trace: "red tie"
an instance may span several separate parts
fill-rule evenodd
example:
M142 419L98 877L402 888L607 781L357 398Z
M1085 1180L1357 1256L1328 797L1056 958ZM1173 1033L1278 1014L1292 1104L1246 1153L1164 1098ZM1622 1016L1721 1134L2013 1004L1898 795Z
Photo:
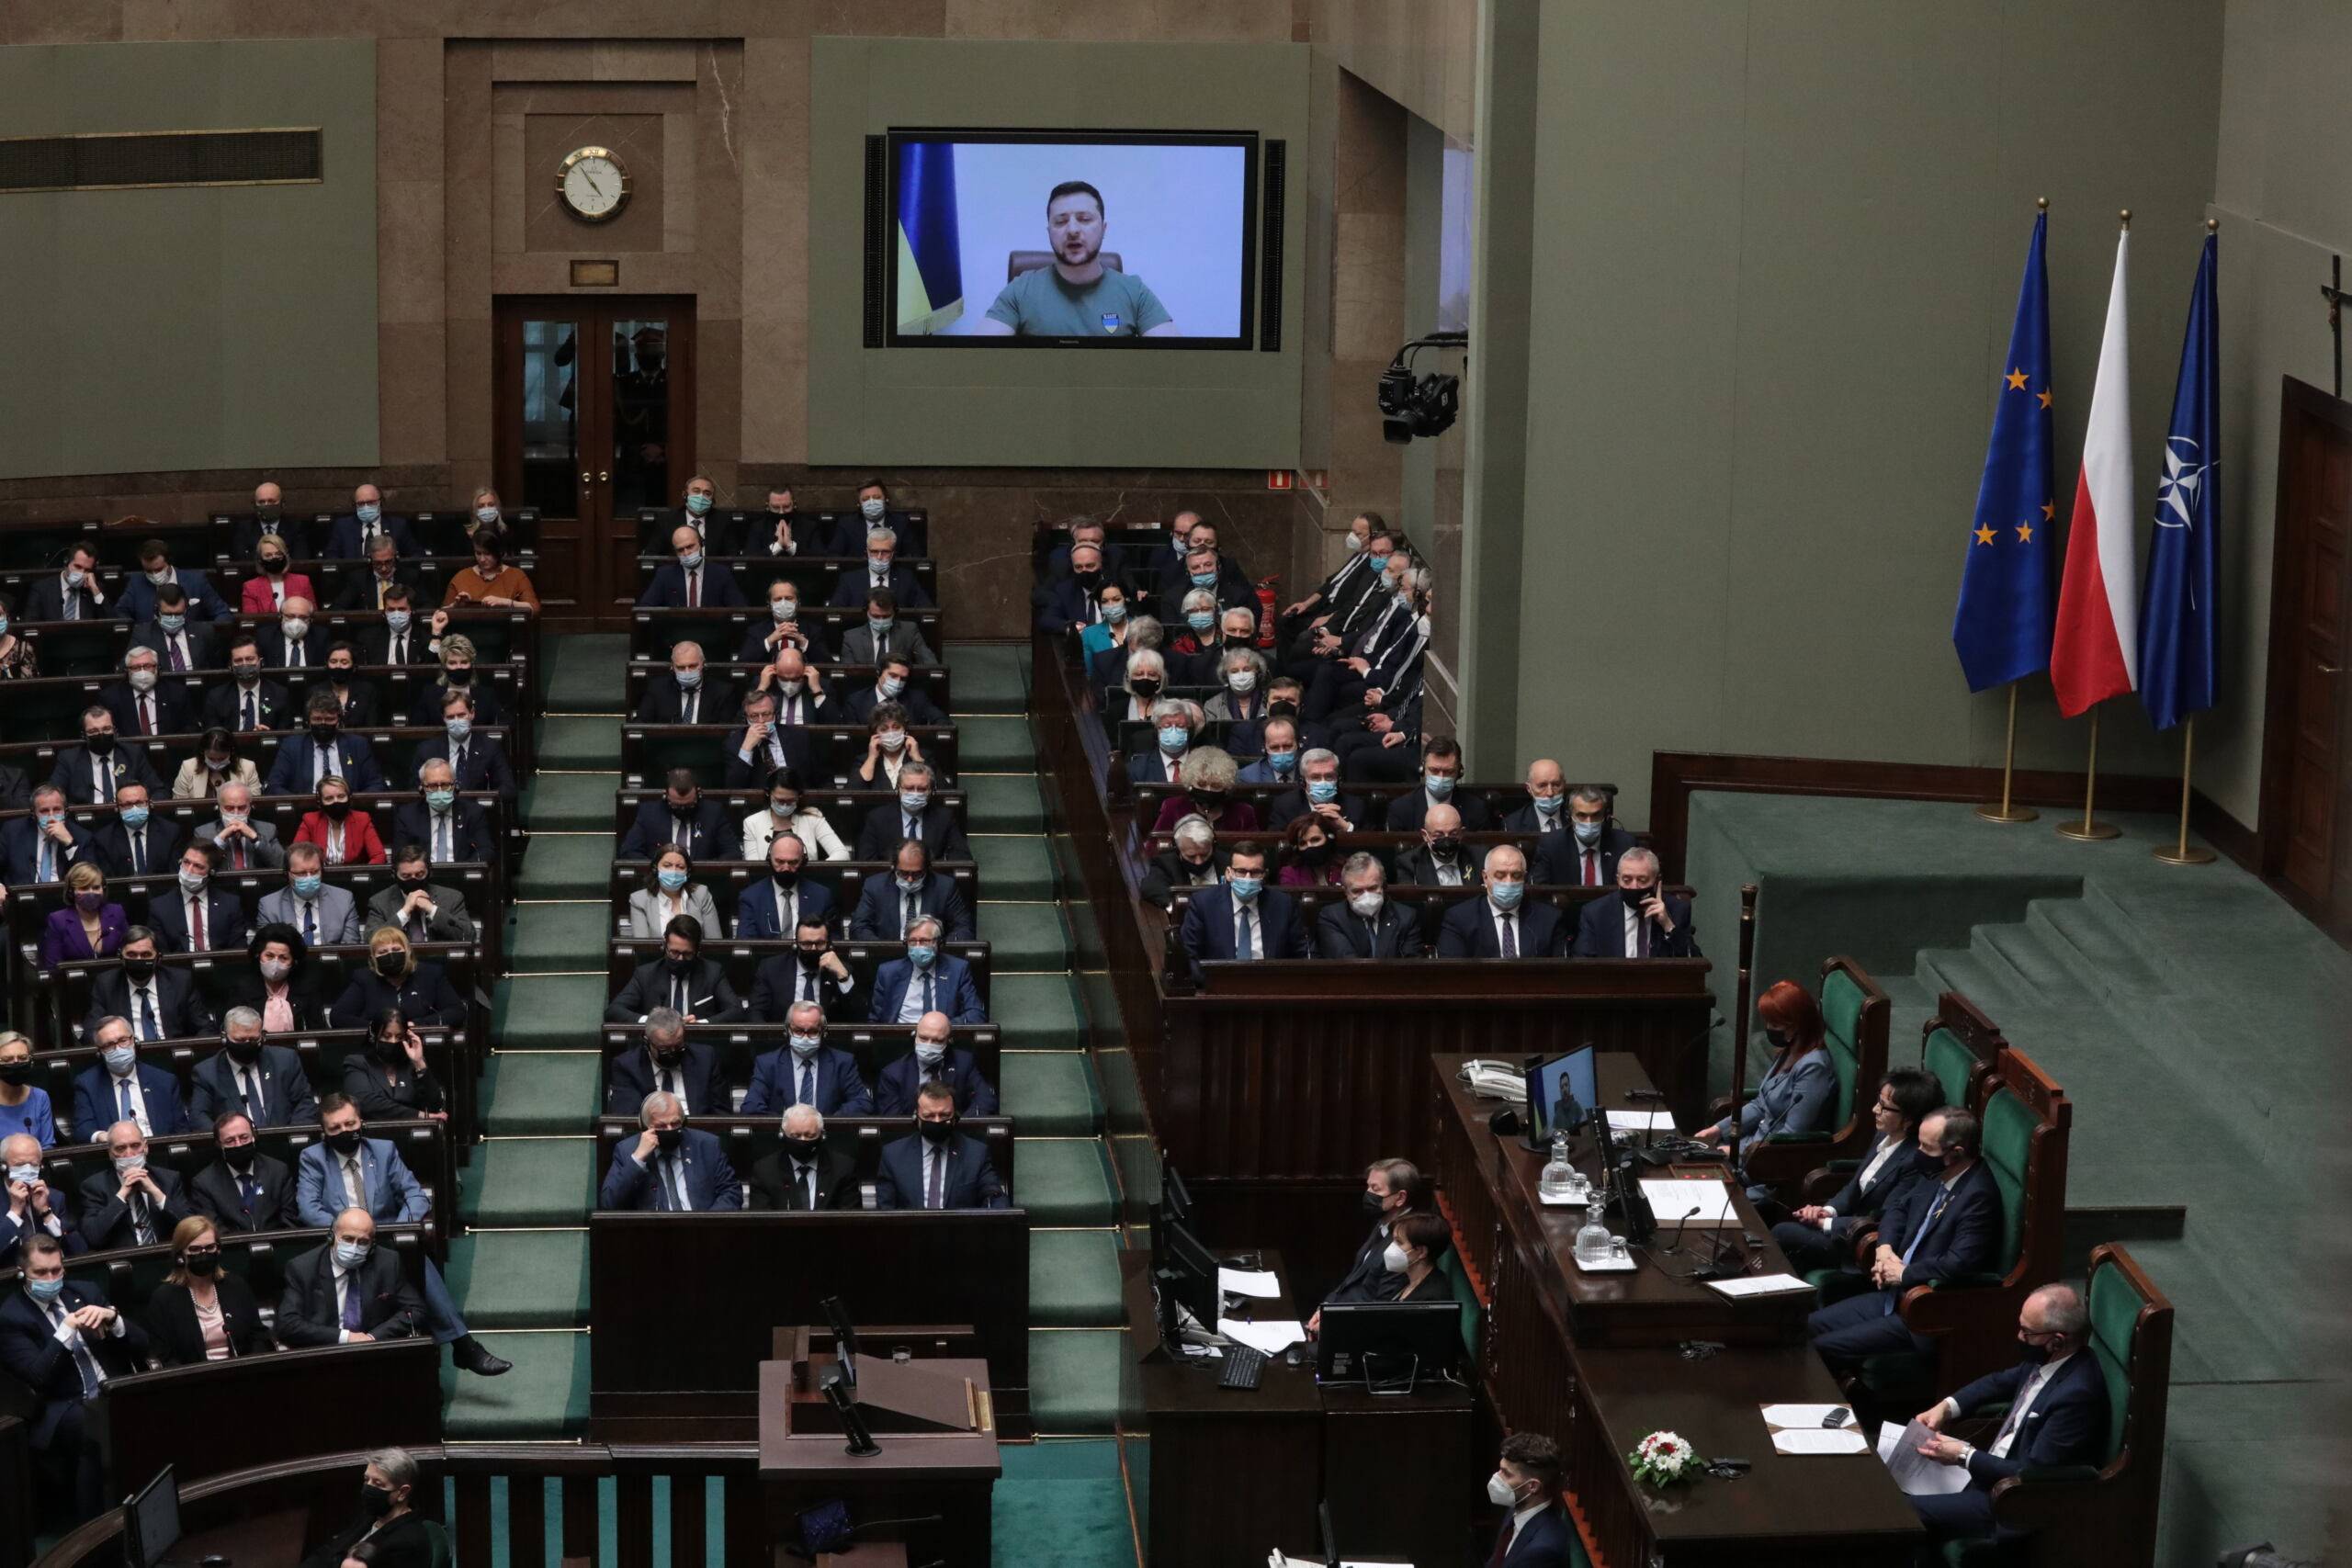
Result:
M1500 1568L1507 1557L1514 1534L1512 1518L1507 1516L1498 1531L1494 1549L1488 1560L1488 1568Z
M1583 885L1587 886L1600 886L1599 870L1596 852L1590 849L1583 851L1584 869Z
M699 607L698 570L690 569L686 573L686 607Z
M151 696L141 695L140 699L140 708L141 733L153 736L158 733L155 724L152 704L153 700Z
M192 950L200 952L207 950L207 941L204 924L202 897L198 895L190 897L189 907L189 924Z

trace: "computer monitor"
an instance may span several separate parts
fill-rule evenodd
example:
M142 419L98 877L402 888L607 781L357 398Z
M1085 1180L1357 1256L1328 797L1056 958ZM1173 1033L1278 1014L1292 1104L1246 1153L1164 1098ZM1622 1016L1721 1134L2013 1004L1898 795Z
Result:
M1455 1373L1464 1358L1460 1305L1450 1298L1429 1301L1329 1303L1323 1306L1317 1347L1318 1380L1329 1382L1362 1382L1374 1393L1408 1393L1415 1382Z
M124 1504L123 1533L126 1568L158 1568L165 1553L178 1542L181 1532L177 1490L173 1468L168 1465Z
M1178 1308L1190 1313L1204 1332L1215 1333L1221 1312L1222 1296L1218 1281L1218 1261L1185 1224L1168 1214L1164 1202L1153 1210L1153 1266L1163 1339L1173 1339L1182 1326Z
M1548 1140L1556 1129L1574 1133L1580 1129L1599 1100L1596 1071L1597 1048L1589 1045L1544 1060L1528 1069L1527 1081L1531 1130L1538 1139Z
M1162 1179L1160 1201L1171 1217L1181 1223L1190 1224L1194 1218L1193 1202L1187 1187L1175 1167L1163 1157L1161 1165Z

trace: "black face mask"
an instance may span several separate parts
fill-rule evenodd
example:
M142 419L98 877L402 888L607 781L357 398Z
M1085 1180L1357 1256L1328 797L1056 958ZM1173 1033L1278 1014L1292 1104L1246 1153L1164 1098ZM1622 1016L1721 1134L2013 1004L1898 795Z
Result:
M690 799L684 801L669 801L669 810L673 817L684 818L695 816L697 810L698 799Z
M1080 571L1074 574L1076 581L1091 594L1102 583L1102 573L1098 571Z
M1620 897L1626 908L1638 911L1641 908L1656 892L1656 888L1627 888L1620 887Z
M803 1162L812 1162L816 1160L821 1147L821 1140L786 1138L782 1140L782 1147L790 1158Z
M399 879L397 885L403 897L425 890L428 885L427 878L411 878L403 877Z
M393 1495L390 1490L364 1482L360 1489L360 1506L362 1513L371 1519L381 1518L390 1513L393 1506Z
M1156 697L1161 689L1161 682L1156 679L1145 678L1130 682L1129 689L1133 695L1138 698L1148 699Z
M28 1061L0 1064L0 1082L12 1086L20 1086L30 1082L32 1077L32 1064Z
M444 677L447 683L453 686L466 686L470 684L474 674L471 666L466 667L451 667L445 669Z
M260 558L260 565L265 575L276 575L284 571L287 565L287 558L272 556Z
M250 1065L258 1060L264 1045L260 1040L243 1041L232 1039L226 1042L226 1048L232 1059L242 1065Z
M347 799L322 803L322 809L324 815L332 820L340 821L346 819L351 812L351 804Z
M676 1150L683 1139L683 1127L663 1127L656 1131L656 1140L658 1147L665 1152Z
M650 1048L650 1054L656 1066L662 1068L675 1067L684 1061L686 1053L682 1046L668 1049Z
M359 1130L354 1129L326 1134L325 1141L328 1148L338 1156L348 1156L356 1153L362 1141Z
M1430 851L1439 860L1452 860L1457 856L1461 848L1461 840L1452 837L1440 837L1430 841Z
M375 1054L382 1063L395 1066L405 1061L407 1056L404 1042L398 1039L376 1041L374 1047Z
M2020 1342L2019 1359L2029 1365L2044 1365L2052 1357L2053 1348L2047 1344L2030 1344Z
M1922 1149L1915 1149L1912 1158L1915 1168L1924 1175L1932 1178L1940 1176L1946 1166L1945 1157L1939 1154L1931 1154Z
M1224 791L1196 790L1192 793L1192 800L1196 807L1205 810L1222 808L1226 804L1228 796Z
M955 1135L955 1122L941 1122L922 1121L918 1123L920 1134L926 1142L935 1145L944 1145Z
M405 967L405 956L399 950L390 950L377 955L373 961L373 968L379 976L389 980L398 980L403 974Z
M665 959L670 973L674 976L684 977L692 974L696 961L692 957L680 957L673 956Z
M225 1165L233 1171L243 1173L251 1170L255 1161L257 1151L256 1145L249 1144L242 1145L223 1147L220 1151L221 1157Z
M812 967L820 964L830 951L829 945L811 948L797 948L797 954L802 964Z
M339 727L334 724L313 724L309 727L309 734L315 743L322 746L330 746L334 744L338 734Z
M1366 1190L1362 1196L1361 1201L1363 1209L1368 1216L1375 1221L1385 1217L1386 1213L1385 1198Z
M1296 720L1298 715L1298 704L1295 701L1288 699L1272 700L1269 705L1267 713L1268 718L1282 717Z
M153 977L158 964L153 958L127 958L122 961L125 974L132 981L142 985Z
M85 736L85 749L94 755L104 756L110 754L115 748L116 737L112 732L103 732Z
M1768 1029L1765 1032L1768 1043L1776 1050L1784 1050L1790 1045L1792 1037L1785 1031Z
M772 871L772 879L775 886L781 889L790 891L796 887L800 874L796 871Z
M1321 863L1329 861L1331 852L1331 846L1327 842L1305 846L1300 852L1303 859L1311 863Z
M209 1278L217 1273L220 1264L219 1253L207 1251L188 1254L183 1259L188 1274L198 1278Z

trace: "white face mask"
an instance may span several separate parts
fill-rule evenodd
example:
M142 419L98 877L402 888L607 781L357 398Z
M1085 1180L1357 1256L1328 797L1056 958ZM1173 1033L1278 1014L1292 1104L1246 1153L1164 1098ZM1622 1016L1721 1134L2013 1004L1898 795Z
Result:
M1491 1475L1487 1485L1488 1500L1498 1506L1515 1508L1518 1504L1518 1498L1510 1484L1499 1472Z
M1405 1248L1397 1242L1390 1241L1384 1249L1383 1261L1385 1271L1401 1275L1408 1270L1408 1261Z
M1348 900L1351 909L1361 918L1369 919L1376 917L1385 898L1380 891L1367 891L1350 895Z

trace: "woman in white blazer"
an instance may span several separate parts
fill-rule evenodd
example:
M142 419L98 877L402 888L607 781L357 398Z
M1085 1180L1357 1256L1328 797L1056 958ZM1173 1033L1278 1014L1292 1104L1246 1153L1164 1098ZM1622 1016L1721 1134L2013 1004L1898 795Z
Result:
M653 862L648 886L631 893L628 901L628 935L639 940L662 938L670 920L679 915L691 915L700 922L706 940L716 940L727 934L707 889L692 880L692 865L683 848L665 845Z
M802 787L793 770L780 767L768 779L769 806L746 817L741 823L741 860L759 863L765 861L773 835L787 829L800 836L811 860L848 861L852 852L818 809L804 806Z

